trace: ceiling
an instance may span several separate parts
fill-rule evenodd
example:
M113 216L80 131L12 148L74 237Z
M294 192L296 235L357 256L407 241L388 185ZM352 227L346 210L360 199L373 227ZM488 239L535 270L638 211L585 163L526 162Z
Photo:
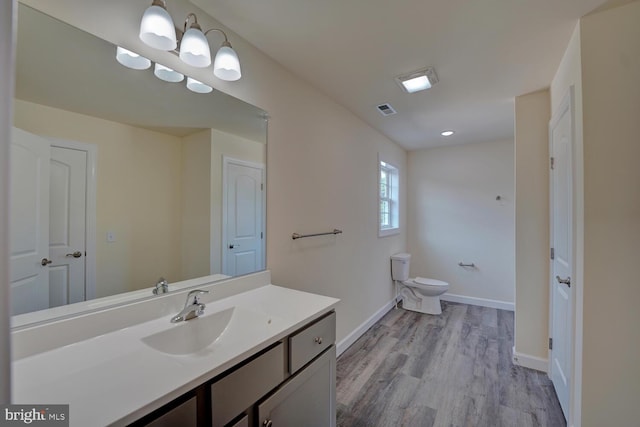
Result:
M313 1L309 0L191 0L195 4L281 64L350 110L366 122L408 150L446 145L513 139L514 97L548 87L554 75L578 19L603 4L605 0L342 0ZM412 94L405 94L394 81L395 76L408 73L427 66L435 66L440 82L430 90ZM383 117L375 108L382 103L390 103L399 114ZM455 130L455 134L447 139L439 134L444 129Z

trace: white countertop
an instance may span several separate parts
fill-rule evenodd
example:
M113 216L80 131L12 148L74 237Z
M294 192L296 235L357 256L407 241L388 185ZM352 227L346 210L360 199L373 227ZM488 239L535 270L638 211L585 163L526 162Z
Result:
M84 427L128 424L158 408L286 336L310 321L333 309L340 300L271 285L261 287L209 303L201 320L197 318L180 324L171 324L166 315L153 320L17 360L13 364L12 394L14 403L29 404L70 404L70 426ZM140 339L169 328L189 327L189 322L203 321L205 317L235 306L234 315L219 339L201 351L187 355L169 355L148 346Z

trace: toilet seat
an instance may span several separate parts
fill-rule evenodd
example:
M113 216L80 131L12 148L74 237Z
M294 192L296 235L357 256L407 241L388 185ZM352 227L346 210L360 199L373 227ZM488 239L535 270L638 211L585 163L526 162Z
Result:
M447 283L439 280L420 277L413 278L415 279L410 279L405 283L408 285L413 286L417 288L442 287L447 287L450 285Z

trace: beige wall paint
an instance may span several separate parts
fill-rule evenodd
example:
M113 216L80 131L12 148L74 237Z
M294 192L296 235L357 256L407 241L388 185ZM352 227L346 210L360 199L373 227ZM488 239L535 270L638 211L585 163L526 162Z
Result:
M550 90L544 90L516 97L515 102L515 290L515 353L547 360L547 350L549 307L549 149Z
M512 141L501 141L467 145L435 148L410 152L408 160L408 227L411 232L408 238L408 248L412 255L411 266L411 275L433 278L446 281L450 284L449 294L514 303L514 145ZM475 264L477 269L465 269L457 265L461 261Z
M212 130L210 137L211 153L210 159L211 169L211 246L211 263L212 271L222 272L222 252L223 248L222 233L223 177L223 156L258 164L266 164L266 147L264 143L250 140L217 130Z
M98 153L97 158L96 255L98 260L96 270L96 297L100 297L152 286L161 275L171 282L181 277L179 252L180 244L181 139L176 137L92 117L22 101L15 101L15 126L39 135L93 144L97 146ZM116 242L106 242L106 231L115 232Z
M229 30L229 36L242 61L243 77L239 82L223 82L215 78L209 69L196 69L183 65L170 53L156 51L145 46L137 37L140 16L144 7L126 0L101 1L97 0L69 0L53 3L46 0L27 0L25 3L109 41L125 46L236 97L260 107L270 113L269 130L267 185L267 262L275 284L341 298L342 302L337 309L337 340L343 339L393 298L389 257L394 253L406 250L405 191L401 192L401 234L384 238L377 238L377 154L382 151L399 168L401 181L406 183L406 152L346 109L288 71ZM226 28L184 0L176 0L169 3L172 16L181 17L192 11L199 12L199 21L203 27ZM329 231L335 227L343 229L345 234L333 237L291 241L291 232Z
M640 309L640 290L637 267L640 263L640 166L640 84L640 1L583 18L581 26L584 115L584 322L582 397L582 426L587 427L607 425L625 426L638 425L638 406L640 394Z
M221 270L211 270L210 262L211 246L210 234L211 210L211 135L210 129L182 138L182 187L181 191L182 199L181 231L182 277L191 278L204 276Z

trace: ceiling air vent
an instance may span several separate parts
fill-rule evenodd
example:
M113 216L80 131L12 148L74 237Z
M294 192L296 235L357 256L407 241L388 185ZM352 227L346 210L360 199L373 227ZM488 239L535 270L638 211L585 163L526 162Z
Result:
M387 116L392 115L397 113L395 109L390 105L390 104L387 103L379 105L376 107L383 116Z

